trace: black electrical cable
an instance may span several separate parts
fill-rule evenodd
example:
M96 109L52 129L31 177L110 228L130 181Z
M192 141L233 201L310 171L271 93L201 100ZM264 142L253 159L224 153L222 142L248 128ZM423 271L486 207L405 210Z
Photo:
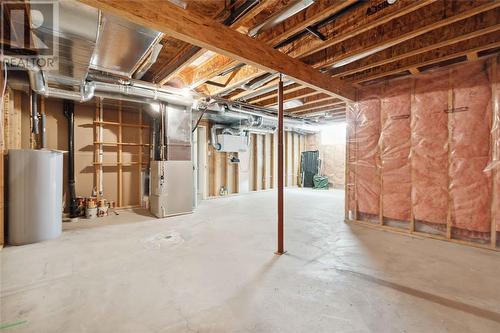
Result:
M202 113L198 119L195 125L192 130L192 133L194 133L194 132L197 128L200 122L208 108L209 107L205 107L205 109L203 109Z

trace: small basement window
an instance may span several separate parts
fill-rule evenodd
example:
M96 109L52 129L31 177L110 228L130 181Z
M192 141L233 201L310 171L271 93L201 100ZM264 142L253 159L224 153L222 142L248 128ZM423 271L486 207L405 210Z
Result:
M321 139L321 144L326 145L341 144L345 144L346 136L346 122L341 122L343 123L338 123L326 125L321 127L320 135Z

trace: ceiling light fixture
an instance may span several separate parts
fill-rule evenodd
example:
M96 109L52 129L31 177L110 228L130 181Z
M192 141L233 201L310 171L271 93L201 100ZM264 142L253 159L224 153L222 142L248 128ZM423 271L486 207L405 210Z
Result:
M364 52L357 54L356 54L345 59L339 61L333 64L332 67L335 68L341 67L356 61L384 50L397 44L397 42L392 42Z
M314 3L314 0L299 0L274 16L273 16L261 24L254 28L249 31L249 36L253 37L258 34L261 30L265 30L270 28L280 23L308 7Z

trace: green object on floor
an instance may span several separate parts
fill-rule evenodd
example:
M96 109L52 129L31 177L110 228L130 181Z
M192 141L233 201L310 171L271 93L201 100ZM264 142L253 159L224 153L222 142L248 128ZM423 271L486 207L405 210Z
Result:
M18 321L10 323L0 323L0 330L6 329L9 328L20 325L24 324L28 321L24 320L21 320L23 321Z
M314 189L328 189L329 187L329 182L328 177L324 176L316 175L313 177Z

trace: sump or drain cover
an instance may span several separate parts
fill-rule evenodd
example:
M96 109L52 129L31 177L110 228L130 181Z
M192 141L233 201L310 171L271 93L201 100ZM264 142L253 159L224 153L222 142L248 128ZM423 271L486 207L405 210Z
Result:
M167 234L165 233L160 233L147 238L141 241L145 248L152 249L158 249L164 247L170 247L177 246L185 242L181 235L177 232L171 232Z

